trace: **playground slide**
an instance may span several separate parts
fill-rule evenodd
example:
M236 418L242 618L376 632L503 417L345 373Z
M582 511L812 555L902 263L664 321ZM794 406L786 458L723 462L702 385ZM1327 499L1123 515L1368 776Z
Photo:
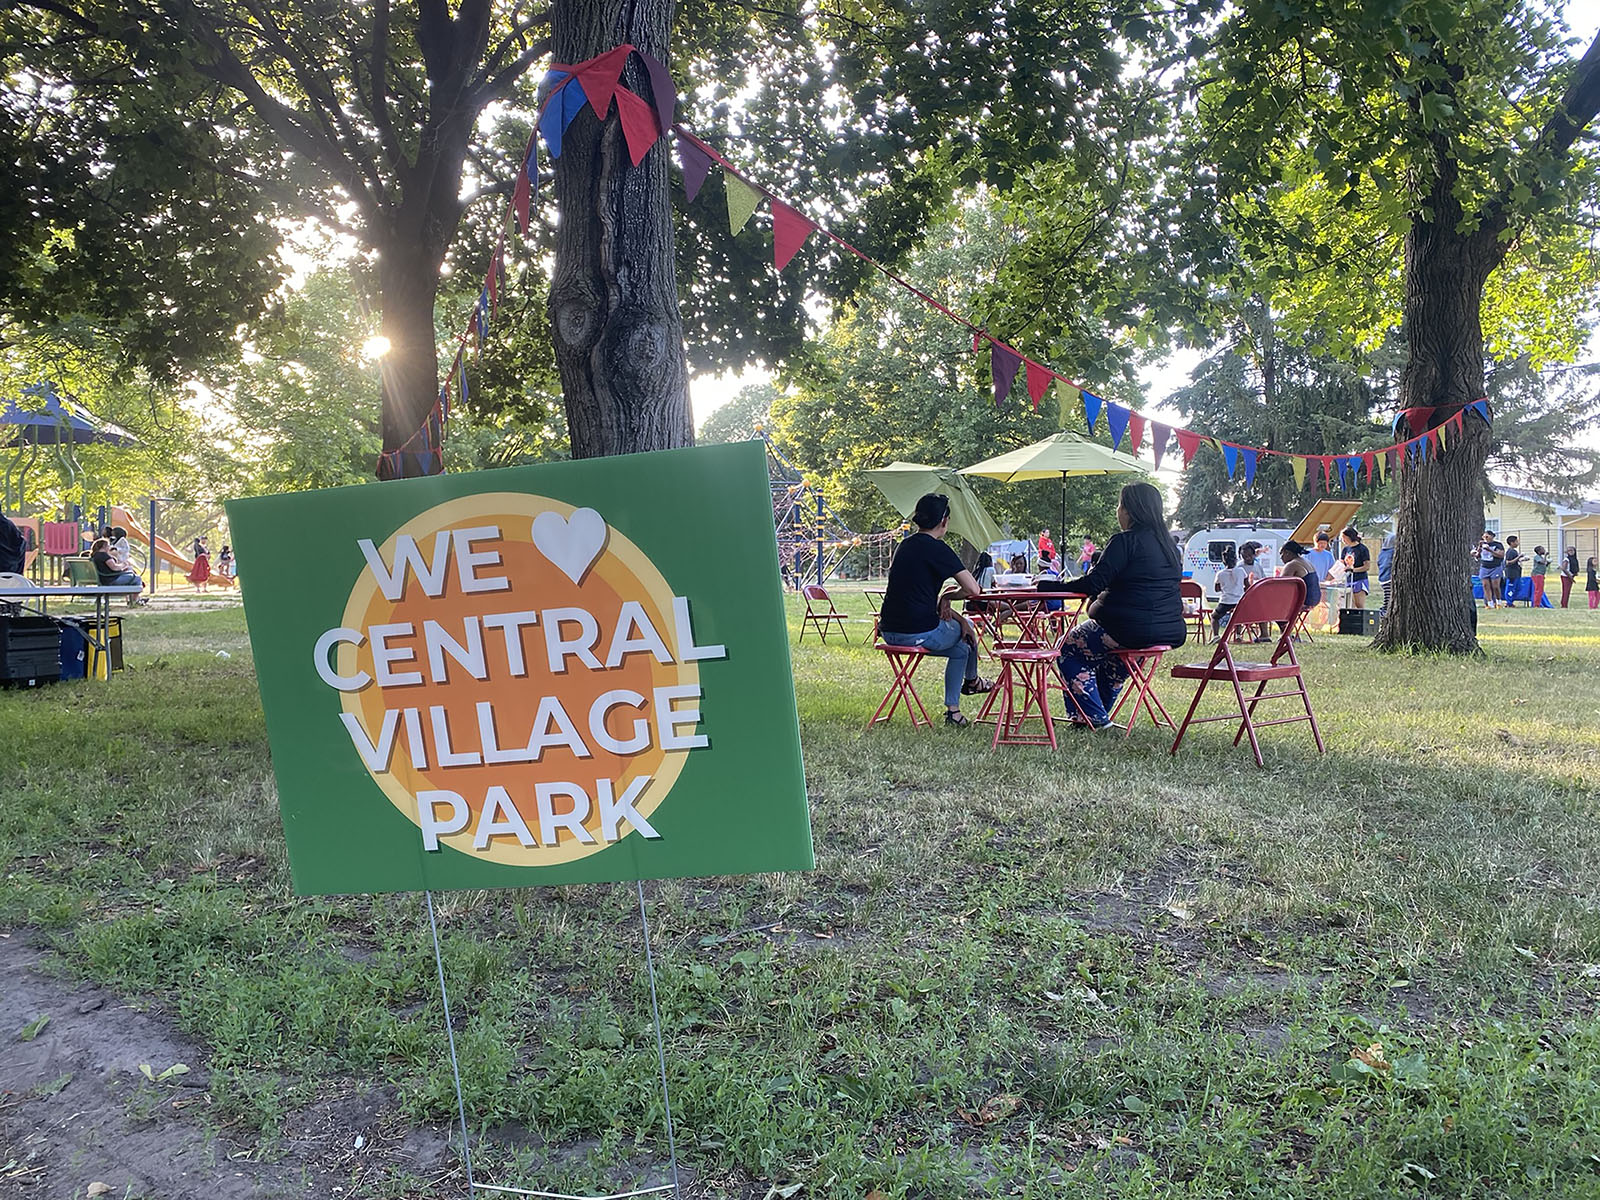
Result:
M131 543L149 554L150 540L148 533L138 524L127 510L119 506L113 506L109 508L110 524L126 529ZM168 562L186 574L194 568L194 560L182 554L165 539L157 535L154 547L159 558ZM213 568L209 582L231 587L236 581L220 574Z

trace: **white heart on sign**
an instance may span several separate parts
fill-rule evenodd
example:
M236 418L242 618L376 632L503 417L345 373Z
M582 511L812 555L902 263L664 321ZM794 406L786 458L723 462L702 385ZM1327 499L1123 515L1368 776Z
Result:
M576 584L580 583L589 569L604 549L608 534L606 522L595 509L581 508L574 511L569 519L549 510L538 514L532 523L532 541L541 553Z

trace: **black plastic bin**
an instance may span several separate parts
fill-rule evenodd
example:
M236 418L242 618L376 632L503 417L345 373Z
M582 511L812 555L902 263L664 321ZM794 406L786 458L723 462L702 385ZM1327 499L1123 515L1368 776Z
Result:
M54 621L45 617L14 616L0 618L0 686L30 686L58 681L61 673L60 653L61 649L60 630Z

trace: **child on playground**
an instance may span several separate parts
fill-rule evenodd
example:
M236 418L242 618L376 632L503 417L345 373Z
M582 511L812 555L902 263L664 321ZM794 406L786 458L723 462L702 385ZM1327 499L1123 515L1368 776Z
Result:
M220 574L230 578L234 577L235 566L234 557L230 544L224 544L219 555L218 565Z
M194 564L187 576L190 582L196 585L197 589L203 592L208 590L207 586L211 574L209 560L209 555L203 539L197 537L193 544L193 552Z
M1542 606L1543 602L1546 575L1551 559L1544 546L1535 546L1531 560L1530 572L1531 586L1531 607L1536 610Z

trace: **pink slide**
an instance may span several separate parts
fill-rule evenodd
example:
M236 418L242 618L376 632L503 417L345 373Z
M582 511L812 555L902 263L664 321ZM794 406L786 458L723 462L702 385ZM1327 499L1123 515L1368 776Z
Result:
M119 506L110 506L110 524L126 529L131 543L136 547L142 547L148 554L150 545L149 535L134 519L126 509ZM195 560L182 554L165 539L157 535L154 547L159 558L172 564L185 574L193 569ZM213 568L209 582L232 587L237 580L220 574Z

